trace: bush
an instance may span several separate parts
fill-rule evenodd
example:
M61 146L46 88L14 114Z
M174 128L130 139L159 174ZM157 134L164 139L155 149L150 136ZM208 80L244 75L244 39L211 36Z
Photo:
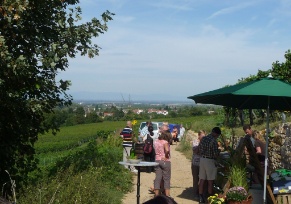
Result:
M122 150L121 139L117 136L110 135L105 139L100 138L97 140L92 140L82 149L71 153L57 161L55 165L47 166L37 175L42 175L42 179L36 180L28 186L22 189L18 196L18 202L23 204L34 203L80 203L84 204L88 203L109 204L113 203L120 204L124 194L132 189L132 174L121 165L117 163L122 160Z

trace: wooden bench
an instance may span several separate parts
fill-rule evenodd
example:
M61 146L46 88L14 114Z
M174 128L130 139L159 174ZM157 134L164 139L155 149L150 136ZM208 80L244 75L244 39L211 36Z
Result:
M276 204L291 204L291 194L279 194L281 195L277 195L276 198Z

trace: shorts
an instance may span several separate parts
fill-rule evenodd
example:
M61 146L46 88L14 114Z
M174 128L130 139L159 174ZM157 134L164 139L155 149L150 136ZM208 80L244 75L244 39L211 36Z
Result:
M200 160L199 177L199 179L208 180L215 180L216 178L217 172L217 168L215 164L215 160L214 159L210 159L201 157Z

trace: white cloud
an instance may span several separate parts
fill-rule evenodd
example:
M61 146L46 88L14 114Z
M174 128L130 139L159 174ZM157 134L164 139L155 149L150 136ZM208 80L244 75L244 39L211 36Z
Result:
M244 3L240 3L240 4L225 8L221 9L218 11L217 11L208 17L208 19L210 19L223 15L225 15L233 13L247 8L252 6L257 3L255 2L242 2Z
M191 1L183 1L176 5L169 1L163 1L158 5L155 1L143 1L135 4L125 1L120 1L116 15L116 19L108 23L109 28L108 32L93 40L102 48L99 55L92 60L85 57L79 57L70 61L70 69L59 76L67 79L71 79L73 84L71 88L72 91L111 92L137 94L141 93L149 95L162 93L165 89L176 96L181 98L236 83L238 79L256 74L259 69L264 70L270 69L274 61L284 61L284 54L291 42L288 36L284 35L283 28L289 31L291 27L282 26L280 22L287 23L288 19L279 21L274 17L266 15L264 8L260 9L254 6L259 2L239 4L235 6L229 6L214 13L209 17L213 19L222 15L228 15L227 20L220 24L213 20L205 22L203 21L209 12L204 10L208 5L197 4L197 9L202 6L199 14L183 8ZM161 16L172 14L172 21L156 21L150 17L154 5L161 8ZM246 15L240 14L245 22L236 23L236 19L232 19L232 15L246 9L255 9L252 13ZM127 7L134 7L135 11L145 11L141 17L137 12L128 12ZM221 4L217 3L212 6L216 8ZM275 11L270 9L269 14ZM230 2L222 1L226 4ZM150 19L140 19L146 17ZM194 2L189 8L193 7ZM261 18L265 21L260 22ZM273 29L275 24L277 28ZM147 4L151 4L150 8Z

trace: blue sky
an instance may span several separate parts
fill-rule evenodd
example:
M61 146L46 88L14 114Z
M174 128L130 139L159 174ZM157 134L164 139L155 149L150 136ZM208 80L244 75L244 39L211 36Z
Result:
M132 100L169 100L188 101L187 97L193 95L234 84L243 77L257 74L257 71L270 69L274 61L285 62L284 53L291 48L291 1L286 0L162 0L79 0L83 12L82 17L85 22L94 17L99 18L103 11L108 10L115 13L114 20L108 23L109 31L92 41L102 48L98 56L93 59L86 57L80 57L70 60L70 66L68 70L60 74L61 78L71 80L72 84L69 92L76 99L109 99L122 100L122 96L126 99L130 98Z

